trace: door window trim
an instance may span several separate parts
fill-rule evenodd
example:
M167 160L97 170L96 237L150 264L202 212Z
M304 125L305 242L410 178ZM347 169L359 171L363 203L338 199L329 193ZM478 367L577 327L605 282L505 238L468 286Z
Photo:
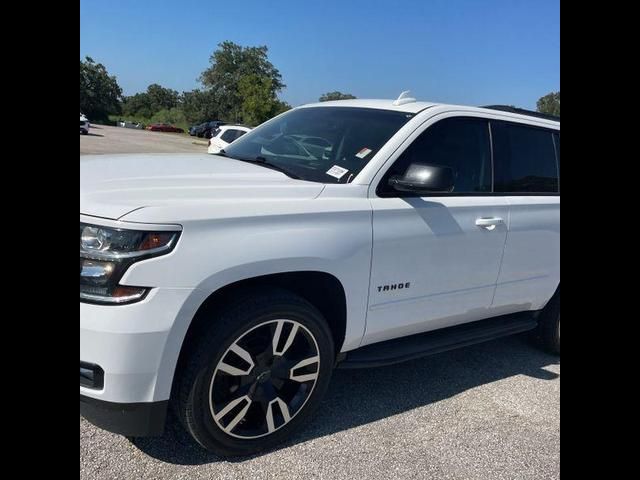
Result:
M518 126L519 127L527 127L538 130L542 130L546 132L550 135L554 150L554 158L558 182L558 192L494 192L495 195L510 196L560 196L560 179L559 164L555 138L554 139L554 134L559 134L560 130L553 129L535 125L522 124L510 121L494 119L489 121L489 127L491 132L493 129L492 123L500 123ZM494 175L492 185L494 185L495 179ZM492 144L492 151L493 149L493 142Z
M492 122L499 122L548 131L553 136L554 132L559 135L560 130L538 125L501 118L497 116L480 114L476 112L450 111L440 113L426 120L412 132L382 166L375 175L371 185L375 184L373 198L416 198L459 197L522 197L529 196L560 197L560 191L559 164L556 151L555 161L558 172L558 192L495 192L495 171L493 134L491 126ZM485 120L488 125L489 133L491 164L491 192L467 192L433 193L422 195L409 192L395 192L381 195L380 190L387 172L412 144L427 130L437 123L449 118L464 118ZM552 139L554 146L555 152L555 139Z

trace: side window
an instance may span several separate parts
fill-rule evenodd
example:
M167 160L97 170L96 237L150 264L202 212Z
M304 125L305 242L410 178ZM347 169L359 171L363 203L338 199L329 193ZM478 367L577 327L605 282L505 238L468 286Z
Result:
M558 169L552 131L538 128L502 122L491 122L494 151L495 179L495 192L516 193L559 193Z
M560 175L560 135L559 133L555 133L553 134L555 143L556 151L556 155L558 166L558 175Z
M475 118L449 118L440 121L427 128L402 154L386 174L382 181L380 193L389 194L393 192L392 188L388 186L388 180L392 175L403 175L411 163L418 163L451 167L454 172L455 183L452 194L461 193L491 192L491 178L492 172L489 130L488 121Z
M224 132L220 138L224 141L228 143L230 143L234 141L236 137L236 130L234 129L229 129Z
M241 130L237 130L236 133L235 139L237 139L244 135L246 133L248 132L246 132Z

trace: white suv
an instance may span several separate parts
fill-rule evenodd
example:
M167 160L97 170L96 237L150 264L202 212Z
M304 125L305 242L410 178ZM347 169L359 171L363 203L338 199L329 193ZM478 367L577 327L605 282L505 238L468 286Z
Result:
M168 407L172 407L186 429L201 446L223 455L249 454L276 445L307 421L327 389L334 368L377 367L532 329L545 348L560 353L560 197L560 120L499 107L480 108L419 102L404 96L397 100L353 100L321 103L295 108L269 121L229 145L214 163L207 154L86 156L80 158L80 413L100 427L129 436L161 435Z
M212 136L208 142L208 154L217 154L237 139L241 137L252 129L247 127L236 125L223 125L212 132Z

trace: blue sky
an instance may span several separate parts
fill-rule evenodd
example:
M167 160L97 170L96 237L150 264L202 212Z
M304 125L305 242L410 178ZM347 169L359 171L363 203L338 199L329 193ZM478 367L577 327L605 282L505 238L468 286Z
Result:
M197 77L209 64L209 58L219 42L230 40L245 46L268 45L270 61L280 70L287 87L279 96L295 106L317 100L322 93L335 90L352 93L360 98L396 98L402 90L410 89L417 99L475 105L501 103L534 109L538 97L560 88L560 51L559 0L326 0L216 1L80 0L80 56L89 55L106 66L110 73L116 75L126 95L145 90L151 82L181 91L198 87Z

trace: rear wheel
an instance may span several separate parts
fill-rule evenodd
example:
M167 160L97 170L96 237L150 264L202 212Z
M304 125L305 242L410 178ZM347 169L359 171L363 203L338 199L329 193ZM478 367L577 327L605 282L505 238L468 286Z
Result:
M308 419L318 405L329 383L335 358L332 336L325 320L315 308L303 299L284 291L273 291L269 293L258 293L239 299L217 314L211 313L211 321L189 356L183 372L178 381L177 410L183 424L196 441L207 449L221 455L246 455L272 447L284 440Z

